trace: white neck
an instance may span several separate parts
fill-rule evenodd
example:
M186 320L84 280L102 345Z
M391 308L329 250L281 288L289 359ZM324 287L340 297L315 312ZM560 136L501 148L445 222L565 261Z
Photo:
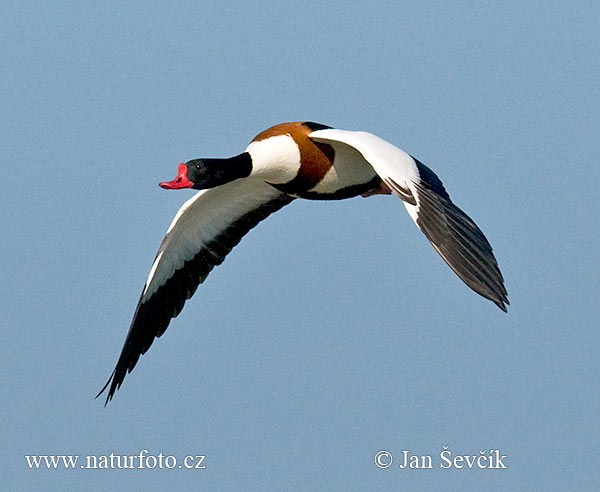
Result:
M291 181L297 174L301 164L300 159L300 151L294 139L289 135L276 135L263 140L251 142L246 150L250 155L252 159L252 171L250 176L254 176L259 177L271 183L281 184Z

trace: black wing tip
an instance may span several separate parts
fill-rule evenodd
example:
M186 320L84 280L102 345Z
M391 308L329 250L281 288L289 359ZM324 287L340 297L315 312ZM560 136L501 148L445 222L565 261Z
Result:
M118 365L113 371L109 378L102 388L96 396L95 399L99 398L108 388L107 396L104 405L106 407L108 403L112 400L116 392L121 386L127 372L126 370L122 370Z
M507 313L508 311L507 306L511 304L505 296L502 298L495 299L491 299L503 312Z
M495 275L492 275L493 281L494 282L484 281L483 290L481 285L474 284L460 273L443 257L463 282L476 293L493 302L500 309L507 314L510 303L507 296L507 292L504 285L504 281L501 273L496 263L493 255L490 250L491 257L494 261L495 267Z
M486 287L491 290L485 293L481 292L477 287L471 285L467 282L459 275L460 278L475 292L490 300L500 308L503 312L507 313L510 303L507 296L507 291L504 284L504 280L491 249L490 250L490 256L494 260L495 274L494 283L486 283Z
M108 403L113 397L116 390L115 378L116 368L107 381L99 392L95 397L96 400L103 394L110 385L110 388L107 395L104 405L106 407Z
M493 302L504 312L508 312L507 307L509 303L503 277L490 244L482 231L468 215L451 201L440 180L431 170L418 162L419 171L422 181L417 184L417 199L419 206L416 223L432 244L437 252L464 283L476 293Z

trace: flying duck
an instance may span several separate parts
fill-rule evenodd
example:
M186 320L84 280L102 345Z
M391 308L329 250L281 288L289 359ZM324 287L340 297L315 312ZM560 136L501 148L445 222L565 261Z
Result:
M334 200L378 194L395 194L401 199L410 216L445 261L464 283L477 293L493 302L504 311L509 303L503 279L489 242L474 221L453 203L438 176L421 162L390 143L370 133L337 129L311 122L290 122L276 125L258 134L243 153L230 158L209 158L195 159L180 164L176 178L159 186L168 189L192 188L200 191L182 205L170 225L151 267L116 367L98 396L109 387L106 404L120 387L127 373L132 371L141 355L147 351L156 337L160 337L213 268L223 262L226 256L245 234L262 220L298 198L318 200Z

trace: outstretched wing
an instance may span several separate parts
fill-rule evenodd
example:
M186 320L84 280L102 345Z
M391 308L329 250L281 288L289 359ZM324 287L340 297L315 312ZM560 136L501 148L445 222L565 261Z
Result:
M174 218L158 251L142 293L117 364L111 376L98 395L102 394L110 384L106 402L111 400L115 392L121 385L127 373L132 371L141 355L147 351L156 337L160 337L165 331L171 319L177 316L183 308L185 301L193 295L198 285L204 281L213 267L222 263L226 256L247 232L268 216L293 200L292 196L282 193L260 179L242 179L215 188L198 192L181 207Z
M384 183L402 199L407 210L416 224L429 240L435 249L457 275L474 291L493 302L506 313L509 304L503 278L498 266L491 246L482 232L472 219L452 202L441 181L432 170L400 149L386 141L370 133L331 129L325 129L313 132L308 136L314 140L332 145L335 149L336 145L347 145L355 148L374 169Z

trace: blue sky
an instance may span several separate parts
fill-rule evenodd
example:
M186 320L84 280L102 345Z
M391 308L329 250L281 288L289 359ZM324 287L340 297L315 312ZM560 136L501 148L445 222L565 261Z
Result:
M132 490L392 490L592 490L598 486L598 269L600 47L596 38L600 9L595 2L308 2L265 2L240 7L239 2L119 3L6 3L0 23L2 78L0 153L3 165L0 308L3 330L1 366L3 383L2 474L8 490ZM178 162L198 157L230 156L241 152L254 135L275 123L309 119L337 127L371 131L404 149L438 172L455 202L476 220L494 247L512 303L507 315L469 290L446 267L394 197L358 198L334 203L297 201L259 225L212 274L164 335L141 360L108 407L94 397L114 367L150 265L171 218L191 193L162 191L156 183L174 178ZM206 455L204 470L29 470L24 455L137 455L143 449L154 455ZM508 470L439 469L442 445L467 456L497 448L507 456ZM434 458L434 470L377 469L373 456L388 449L397 460L404 449Z

